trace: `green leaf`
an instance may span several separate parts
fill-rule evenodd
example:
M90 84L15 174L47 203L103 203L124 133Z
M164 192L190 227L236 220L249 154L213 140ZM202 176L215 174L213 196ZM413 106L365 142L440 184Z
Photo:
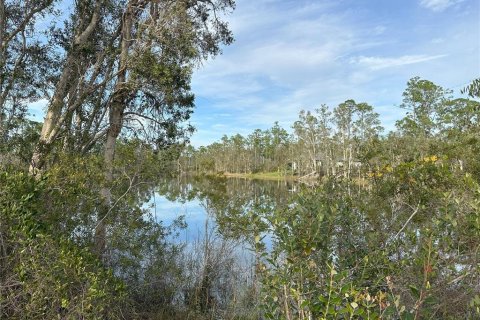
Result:
M413 296L417 299L421 296L420 295L419 289L412 285L409 285L409 288Z

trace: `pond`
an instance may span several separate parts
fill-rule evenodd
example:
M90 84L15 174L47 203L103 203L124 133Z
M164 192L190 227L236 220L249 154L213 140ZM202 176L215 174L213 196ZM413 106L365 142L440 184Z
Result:
M299 183L294 181L285 181L257 180L237 178L209 177L188 177L184 176L170 179L163 179L158 185L153 196L148 204L156 220L167 225L171 224L181 217L186 223L186 227L180 234L177 240L187 243L199 238L205 233L206 225L212 228L218 227L221 234L237 237L247 236L244 231L250 230L252 226L245 225L253 222L247 219L254 211L271 210L280 205L285 204L291 194L297 192L300 187Z

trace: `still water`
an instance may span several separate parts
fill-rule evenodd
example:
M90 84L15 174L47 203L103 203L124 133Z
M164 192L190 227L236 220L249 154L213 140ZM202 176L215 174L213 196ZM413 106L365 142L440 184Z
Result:
M153 215L158 222L169 225L182 217L186 223L186 228L179 233L178 240L187 243L199 238L205 233L206 227L218 227L218 231L224 235L233 235L237 237L246 236L253 226L251 216L253 212L270 211L286 203L290 195L298 190L300 186L294 181L280 181L258 180L235 178L219 178L179 177L172 179L165 179L160 182L153 196L148 204Z

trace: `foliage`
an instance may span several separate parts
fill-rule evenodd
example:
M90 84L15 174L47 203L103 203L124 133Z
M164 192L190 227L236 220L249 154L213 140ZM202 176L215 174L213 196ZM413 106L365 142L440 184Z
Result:
M462 93L468 93L469 96L473 98L479 98L480 96L480 78L479 78L472 80L472 82L462 90L461 89Z
M1 258L0 311L1 317L39 319L63 317L68 318L86 318L97 319L108 317L113 319L121 317L120 307L126 305L125 290L121 282L119 281L95 259L88 249L79 247L62 235L52 232L50 218L41 207L42 198L46 190L45 180L37 181L21 172L0 172L0 182L2 189L0 193L1 215L0 234L2 246Z
M244 174L277 172L284 176L296 175L308 179L324 176L342 176L348 179L360 179L365 172L371 172L386 164L397 164L433 154L445 154L451 162L456 161L462 166L468 166L470 171L478 176L479 168L475 156L479 150L479 102L468 98L451 98L451 91L426 80L415 77L408 81L401 107L407 110L406 117L396 122L398 130L381 136L383 129L380 123L379 116L369 104L348 100L333 108L324 105L313 111L302 110L293 126L291 135L276 123L272 128L265 130L257 129L246 137L237 134L231 137L224 136L220 141L196 150L190 146L184 150L180 159L181 171L203 174L208 173L239 173Z
M46 31L44 26L39 25L38 21L43 19L46 15L55 16L53 0L42 0L31 2L27 2L16 0L2 1L0 12L0 144L8 143L11 135L18 131L18 127L25 121L27 114L27 106L30 102L40 100L45 94L51 79L55 74L57 65L55 52L51 50L48 41L43 40L41 36Z
M273 250L263 252L262 277L265 313L272 319L301 319L305 318L346 319L352 318L415 319L437 317L448 319L479 316L475 306L479 290L478 286L480 237L479 218L479 184L469 176L441 164L436 156L432 156L414 162L402 164L376 177L370 190L361 190L349 196L345 185L334 181L323 186L318 190L306 191L293 198L289 206L269 216L269 229L274 239Z
M101 262L92 252L93 241L92 234L96 224L95 215L99 202L98 192L103 180L102 159L94 155L81 158L73 154L59 154L55 164L41 179L35 179L13 167L3 171L0 180L1 233L3 248L2 254L1 303L2 314L15 318L24 316L35 319L63 317L104 318L128 317L135 318L141 314L161 313L174 305L180 287L182 270L177 263L182 247L165 239L171 239L184 224L181 220L168 227L162 225L144 204L151 196L158 174L169 168L175 152L162 152L156 154L138 140L119 144L116 163L118 175L112 191L116 201L107 218L109 222L108 241L110 250L105 261Z

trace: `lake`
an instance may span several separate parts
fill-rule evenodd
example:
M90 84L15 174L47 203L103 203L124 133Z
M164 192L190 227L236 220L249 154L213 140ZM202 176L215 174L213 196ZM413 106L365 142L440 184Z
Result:
M253 226L247 226L253 222L248 220L252 213L260 213L264 210L273 210L277 206L285 204L291 194L296 192L300 187L299 183L294 181L283 181L257 180L237 178L209 177L190 177L183 176L175 178L161 180L148 204L152 213L156 220L167 225L171 224L182 217L186 223L186 228L180 232L178 240L188 243L202 236L205 232L206 224L211 228L219 227L220 234L238 237L246 237Z

